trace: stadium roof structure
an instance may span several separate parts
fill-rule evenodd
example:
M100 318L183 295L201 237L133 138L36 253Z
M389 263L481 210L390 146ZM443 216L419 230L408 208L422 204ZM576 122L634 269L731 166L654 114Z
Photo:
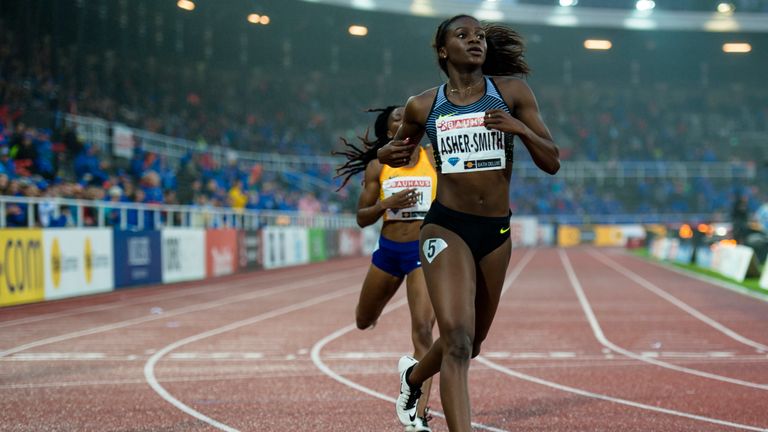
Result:
M483 20L522 24L546 25L564 27L613 28L636 30L670 30L720 32L743 32L768 33L768 13L740 11L721 13L714 9L710 11L696 10L666 10L658 8L643 11L633 7L620 8L581 6L561 6L552 0L550 4L533 4L516 0L302 0L311 3L320 3L370 11L377 11L429 17L447 17L466 12ZM616 1L617 6L623 3Z

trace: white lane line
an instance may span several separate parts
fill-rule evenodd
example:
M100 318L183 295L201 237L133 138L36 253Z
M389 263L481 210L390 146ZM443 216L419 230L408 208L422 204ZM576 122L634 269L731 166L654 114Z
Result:
M144 368L144 375L147 382L158 395L183 412L216 428L229 432L237 432L238 430L207 416L183 403L170 394L158 381L155 375L155 365L163 356L181 346L210 337L215 336L268 319L303 309L340 297L357 292L360 288L356 286L352 288L347 288L334 291L305 301L280 308L246 319L238 321L195 335L177 341L163 348L149 358ZM318 278L311 281L315 284L319 283Z
M93 353L71 352L67 353L55 352L53 353L25 353L17 354L12 357L14 360L31 361L41 361L64 360L100 360L107 359L107 355L103 353Z
M665 291L646 279L611 259L595 252L589 250L589 253L599 260L619 273L640 285L644 288L659 296L718 331L735 340L743 344L762 351L768 351L768 346L745 337L713 319Z
M529 375L501 366L481 356L476 359L488 367L510 376L552 388L586 397L602 400L632 407L676 416L735 428L745 430L764 432L768 431L768 429L697 415L665 408L654 406L592 392L560 384Z
M277 294L310 286L315 286L319 283L332 282L348 278L350 275L335 275L315 278L285 285L278 286L260 291L252 292L208 302L201 303L176 309L167 310L160 314L141 317L101 326L43 339L28 343L0 352L0 358L32 348L90 335L123 328L134 325L168 318L174 316L218 307L247 300L251 300L273 294Z
M0 323L0 328L18 325L22 325L51 319L60 318L88 313L94 312L98 312L146 303L184 297L202 292L202 293L215 292L231 288L232 287L236 288L252 286L252 283L239 283L235 285L217 288L212 284L207 284L198 288L194 288L180 292L166 293L166 295L159 295L151 297L140 297L134 299L114 302L107 304L97 305L33 316L13 320ZM120 294L117 290L108 294Z
M324 363L320 353L325 345L334 340L355 329L356 325L352 324L345 327L341 328L318 341L311 349L311 358L316 367L328 376L338 382L361 392L382 400L392 403L396 403L396 399L359 384L339 374L334 371ZM535 253L535 250L528 250L507 279L502 290L502 295L506 290L519 275L524 267L532 258ZM402 306L407 304L407 299L402 299L387 306L381 315L384 315ZM472 422L474 428L486 430L494 432L509 432L505 430L482 424ZM431 410L429 414L444 418L444 414L435 410Z
M212 381L214 382L260 378L267 377L271 379L278 378L288 378L317 377L316 367L308 365L306 372L297 371L295 372L268 370L264 369L259 373L227 375L187 376L163 378L163 383L182 383ZM147 386L147 380L143 377L139 379L128 379L81 381L72 381L53 383L37 383L15 384L0 385L0 390L34 389L49 388L56 388L98 386L135 385Z
M209 282L199 286L174 290L173 292L154 295L150 295L127 300L118 300L112 303L90 306L38 315L0 322L0 328L25 324L93 312L98 312L146 303L171 299L204 293L213 293L225 290L229 291L243 287L252 287L255 283L266 284L271 284L284 279L293 280L298 276L294 273L261 274L258 280L254 278L232 282L219 281ZM306 278L312 278L316 274L323 274L319 272L307 272ZM126 288L127 289L151 289L151 286ZM108 294L103 294L118 296L120 289ZM75 298L69 298L61 300L75 300Z
M668 369L697 376L732 384L764 390L768 390L768 385L723 376L682 366L672 364L650 357L643 356L623 348L613 343L605 336L599 323L584 292L583 288L577 277L570 261L564 250L560 249L558 252L571 284L575 292L595 336L599 343L609 349L628 357Z
M392 397L376 391L355 382L335 372L323 362L320 353L322 349L325 345L351 331L356 329L356 325L351 324L347 326L339 329L335 332L328 335L316 343L311 350L311 357L316 367L326 375L338 382L368 395L394 404L396 403L396 399ZM402 299L390 305L382 312L382 316L394 310L407 304L407 299ZM508 432L507 430L496 428L491 426L473 422L472 424L473 428L497 432ZM430 410L430 414L438 417L445 418L444 414L435 410Z
M51 361L76 361L80 360L131 361L141 360L152 353L143 355L70 352L34 352L15 354L4 358L0 358L0 362ZM274 354L266 355L260 352L179 352L168 355L166 359L185 361L227 360L237 361L242 360L254 360L299 359L308 354L308 349L298 355L291 354ZM692 360L720 360L716 363L730 363L734 361L759 361L768 359L765 354L751 355L738 355L732 352L668 352L646 351L639 354L646 357ZM508 352L488 352L483 355L491 359L526 360L540 359L545 360L576 360L581 361L602 360L606 358L605 354L598 355L594 354L571 352L524 352L520 353ZM324 355L325 359L344 360L389 360L398 359L402 356L402 352L332 352Z

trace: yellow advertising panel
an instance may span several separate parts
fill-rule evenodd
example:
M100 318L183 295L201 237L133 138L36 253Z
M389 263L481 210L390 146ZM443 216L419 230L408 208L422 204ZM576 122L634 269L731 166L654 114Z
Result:
M594 242L595 246L605 247L622 246L626 244L624 233L620 227L609 225L597 225L593 227L595 236Z
M4 306L42 301L45 293L44 282L44 267L42 239L42 229L1 229L0 234L0 306Z
M558 240L558 245L561 247L570 247L579 245L581 242L581 231L578 227L566 225L560 225L558 228L557 238Z

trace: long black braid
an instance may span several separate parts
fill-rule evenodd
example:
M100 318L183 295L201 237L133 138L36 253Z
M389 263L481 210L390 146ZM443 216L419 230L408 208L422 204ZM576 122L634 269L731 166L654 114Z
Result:
M341 140L347 149L344 151L332 151L332 155L341 155L347 157L347 162L336 169L336 175L334 178L344 177L343 184L336 190L339 191L347 184L351 177L365 170L369 162L377 158L377 150L389 142L391 138L387 134L389 127L389 116L398 106L395 105L384 108L367 110L367 112L379 112L374 124L374 131L376 139L371 142L367 129L364 136L357 138L363 143L363 147L359 148L342 137Z

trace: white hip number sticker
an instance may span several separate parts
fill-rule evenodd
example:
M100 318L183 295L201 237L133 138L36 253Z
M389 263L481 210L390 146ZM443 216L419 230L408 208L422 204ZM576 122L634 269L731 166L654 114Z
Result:
M426 240L423 244L423 251L424 255L429 263L433 263L432 262L440 252L447 248L447 243L443 239L439 238L431 238Z

